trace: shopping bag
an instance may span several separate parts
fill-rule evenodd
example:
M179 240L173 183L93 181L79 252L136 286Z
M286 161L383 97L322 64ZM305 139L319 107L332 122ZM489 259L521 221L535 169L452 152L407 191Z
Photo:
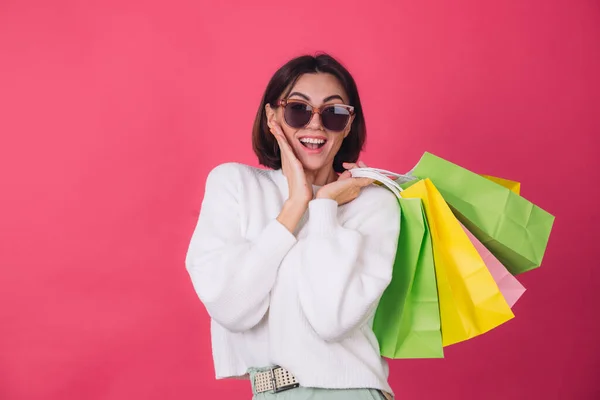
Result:
M554 220L554 216L503 186L430 153L425 153L416 166L409 174L420 179L429 178L442 195L456 216L468 229L476 237L484 244L513 275L525 272L540 266L545 252Z
M401 210L401 224L398 242L398 249L394 263L392 280L383 294L376 311L373 323L373 330L379 342L381 355L390 358L442 358L443 354L439 309L431 237L420 199L398 199Z
M512 308L519 298L522 296L526 289L524 287L500 262L468 229L461 224L463 229L479 254L498 286L508 305Z
M465 226L461 224L463 229L482 258L508 304L512 308L519 298L522 296L526 289L500 262ZM480 175L487 179L503 186L518 194L520 193L520 183L515 181L488 175ZM405 180L405 183L399 186L406 188L419 181L419 179ZM396 179L403 176L392 172L387 172Z
M515 194L520 195L521 186L520 182L510 180L494 176L481 174L481 176L495 183L505 187L515 193ZM421 179L408 175L402 175L390 172L396 179L396 183L402 188L408 188L413 184L419 181Z
M440 193L430 179L424 179L412 185L401 193L403 198L418 198L422 199L431 234L439 301L442 333L442 344L446 346L469 339L484 333L512 319L514 315L482 259Z
M521 190L520 182L510 180L502 178L489 175L486 175L482 174L481 176L491 181L501 185L505 187L513 192L518 195L520 195L520 188Z

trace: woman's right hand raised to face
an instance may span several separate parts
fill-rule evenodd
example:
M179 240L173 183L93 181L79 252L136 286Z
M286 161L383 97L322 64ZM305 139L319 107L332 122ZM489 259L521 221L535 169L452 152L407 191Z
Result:
M270 130L276 139L280 148L282 167L283 172L287 179L289 188L289 196L288 200L299 207L307 208L309 202L313 197L312 185L308 184L302 164L295 155L284 134L279 124L274 120L269 123Z
M308 204L313 197L312 186L308 184L301 162L298 160L286 139L281 128L275 120L268 123L270 130L275 137L278 143L280 149L283 172L288 181L289 193L288 198L285 202L277 219L287 230L293 234L298 224L308 207Z

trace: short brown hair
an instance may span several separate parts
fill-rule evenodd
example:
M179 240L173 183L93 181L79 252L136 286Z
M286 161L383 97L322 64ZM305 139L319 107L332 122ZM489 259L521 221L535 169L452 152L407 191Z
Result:
M293 86L300 76L307 73L328 73L336 77L344 88L349 98L349 105L354 106L355 116L348 134L335 157L333 167L336 172L344 172L342 162L356 162L363 148L366 138L366 126L356 83L351 75L344 66L328 54L320 54L316 56L305 55L292 59L280 68L273 76L267 86L261 101L254 123L252 135L253 149L257 156L260 164L273 169L281 169L281 159L278 144L268 128L265 106L269 104L274 107L286 88Z

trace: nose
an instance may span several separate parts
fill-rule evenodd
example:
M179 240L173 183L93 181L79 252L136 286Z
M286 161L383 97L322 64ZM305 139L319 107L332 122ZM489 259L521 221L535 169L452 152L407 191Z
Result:
M307 127L308 128L315 130L324 130L324 128L322 125L321 119L321 115L317 112L315 112L312 116Z

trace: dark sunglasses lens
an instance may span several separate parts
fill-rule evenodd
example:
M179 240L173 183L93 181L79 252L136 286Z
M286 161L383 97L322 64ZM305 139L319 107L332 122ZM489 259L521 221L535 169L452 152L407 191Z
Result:
M294 128L300 128L305 126L310 121L312 114L311 110L309 106L303 103L299 103L289 102L285 108L284 114L285 120L287 124Z
M342 131L346 126L348 122L350 117L350 113L348 109L344 107L338 106L332 106L324 109L321 116L323 125L326 129L333 131Z

